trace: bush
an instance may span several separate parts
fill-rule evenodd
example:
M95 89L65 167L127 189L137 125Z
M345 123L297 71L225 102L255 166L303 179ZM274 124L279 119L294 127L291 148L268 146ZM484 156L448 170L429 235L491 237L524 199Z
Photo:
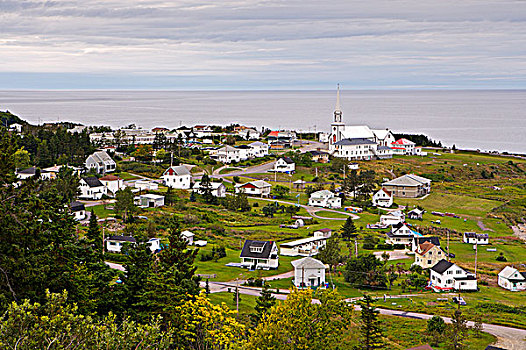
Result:
M382 250L393 250L393 245L391 244L384 243L386 244L377 244L376 247L377 249Z
M105 252L104 255L104 259L112 262L121 263L126 263L127 261L127 256L123 254L107 252Z
M259 203L258 202L254 202L256 203L253 203L253 207L259 207Z
M496 257L496 260L502 262L507 262L507 258L504 256L502 252L501 252L499 256Z
M249 278L248 278L245 284L245 285L253 287L263 287L264 283L264 280L260 278L253 279L255 278L251 277Z
M240 177L239 176L235 176L234 175L233 180L235 183L239 183L240 181Z

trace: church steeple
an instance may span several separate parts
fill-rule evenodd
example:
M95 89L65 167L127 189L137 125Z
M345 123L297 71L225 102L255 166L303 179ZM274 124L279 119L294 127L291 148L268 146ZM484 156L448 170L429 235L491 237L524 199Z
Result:
M341 123L342 118L342 114L340 102L340 86L338 83L337 90L337 96L335 109L334 114L334 122L337 123Z

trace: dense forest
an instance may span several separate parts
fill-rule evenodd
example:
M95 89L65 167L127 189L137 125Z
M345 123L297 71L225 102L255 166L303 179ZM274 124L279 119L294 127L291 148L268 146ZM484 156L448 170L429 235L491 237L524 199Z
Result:
M392 134L394 135L394 136L397 140L401 138L405 138L415 143L420 146L427 147L442 147L442 145L441 141L435 141L431 139L426 135L422 134L411 134L397 133Z

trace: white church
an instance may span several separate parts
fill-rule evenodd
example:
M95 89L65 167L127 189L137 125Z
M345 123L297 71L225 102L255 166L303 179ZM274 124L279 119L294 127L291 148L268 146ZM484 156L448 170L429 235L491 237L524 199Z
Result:
M373 130L366 126L353 126L345 125L342 121L342 113L340 103L340 90L338 84L336 105L334 113L334 120L331 126L331 131L329 141L329 152L337 157L345 158L349 160L366 160L392 158L393 152L390 146L395 140L393 133L387 129L383 130Z

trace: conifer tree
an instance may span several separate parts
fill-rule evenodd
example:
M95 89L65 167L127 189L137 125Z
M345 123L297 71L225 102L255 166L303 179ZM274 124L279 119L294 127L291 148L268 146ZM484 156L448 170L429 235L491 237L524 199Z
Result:
M353 237L353 236L356 232L356 227L353 221L352 217L349 216L344 224L341 228L341 234L344 239L347 240Z
M361 341L362 342L361 349L366 350L381 349L385 346L382 339L383 335L378 318L379 311L375 309L374 302L372 298L368 295L364 295L364 299L360 302L361 310L361 319L362 323L361 328L361 332L362 336Z
M466 348L466 337L468 330L467 323L466 319L460 310L456 310L452 316L451 321L451 325L447 329L447 341L450 346L453 350L461 350Z
M92 208L89 221L88 230L86 236L87 243L93 247L94 253L99 254L102 259L103 247L103 239L101 230L98 224L98 219Z
M255 312L252 316L254 323L258 323L269 313L271 308L276 304L276 298L272 294L270 290L270 286L268 283L264 283L263 287L260 294L256 299Z

